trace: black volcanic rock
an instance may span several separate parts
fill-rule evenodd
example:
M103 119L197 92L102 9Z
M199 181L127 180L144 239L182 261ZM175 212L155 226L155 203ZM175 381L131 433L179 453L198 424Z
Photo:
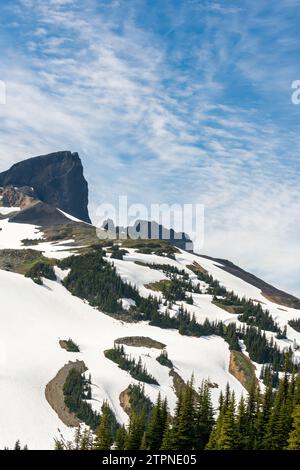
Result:
M0 186L28 186L34 188L36 195L42 202L46 203L55 208L56 207L81 220L90 223L88 211L88 186L83 174L83 168L78 153L72 153L69 151L63 151L28 159L15 164L7 171L0 173Z
M25 209L10 217L9 222L18 223L22 223L31 224L44 227L48 227L53 226L66 224L72 222L64 214L54 207L40 201L39 202Z

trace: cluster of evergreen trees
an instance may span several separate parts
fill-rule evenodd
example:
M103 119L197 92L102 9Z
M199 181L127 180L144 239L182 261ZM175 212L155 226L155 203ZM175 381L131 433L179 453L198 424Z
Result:
M118 259L123 260L124 255L129 253L128 252L128 251L119 247L119 245L113 245L111 248L111 258L114 259Z
M121 277L117 273L115 268L111 263L104 259L104 252L98 248L98 249L79 256L72 256L59 262L59 266L63 269L70 269L69 273L64 279L63 284L72 294L89 301L90 304L109 313L119 313L124 312L119 301L120 298L130 298L138 301L140 297L137 289L129 284L122 281Z
M277 337L284 337L286 331L281 331L268 312L263 310L260 304L256 305L252 301L242 298L224 288L207 273L197 272L198 279L207 283L210 291L219 302L217 296L222 295L221 303L230 306L234 306L236 312L240 312L239 319L250 325L238 331L234 324L225 325L221 322L210 322L206 320L202 325L197 322L194 315L190 315L181 305L176 316L171 316L168 310L164 313L159 312L162 300L151 296L144 298L140 296L138 290L121 279L113 265L104 258L104 251L98 247L89 252L78 256L72 256L59 262L61 268L69 268L70 272L63 281L66 288L79 297L88 300L91 304L109 313L124 313L122 306L118 299L126 297L135 300L136 306L131 308L129 315L135 320L148 320L151 325L163 328L177 329L180 334L198 337L212 335L219 335L227 341L231 350L241 351L240 340L242 339L252 360L259 363L270 363L275 373L283 369L285 358L285 353L280 351L273 339L267 340L265 333L261 334L258 328L270 331L277 332ZM170 266L166 268L159 264L170 272L171 279L163 285L163 294L167 302L171 303L180 300L188 301L187 292L200 292L200 288L185 278L184 272ZM293 370L292 351L289 350L289 370Z
M67 351L70 352L80 352L80 348L79 348L78 344L76 344L70 337L69 339L65 341L65 346Z
M289 321L288 320L288 324L298 332L300 332L300 318L298 319L293 319Z
M171 265L167 264L153 263L145 264L147 263L141 263L137 261L136 263L142 265L147 266L152 269L162 271L167 277L171 277L175 274L181 276L183 279L188 280L189 278L189 274L184 269L180 269L176 266Z
M138 362L133 358L128 357L125 352L124 346L118 344L113 346L115 347L104 352L106 358L107 358L118 364L121 369L128 371L133 378L139 381L145 382L150 384L159 385L156 379L150 374L148 372L146 368L142 363L141 358L139 358Z
M64 398L65 403L69 410L74 413L82 421L94 430L99 426L100 419L100 415L92 409L91 405L86 400L92 399L90 380L86 380L84 376L79 371L74 368L72 368L69 372L63 388Z
M280 330L278 325L271 316L269 311L263 309L260 303L255 304L252 300L243 297L241 298L232 291L229 291L210 275L208 273L196 271L198 279L205 282L209 285L207 292L208 293L213 295L213 301L221 306L234 307L234 313L239 314L238 318L241 322L245 322L249 325L255 326L265 331L278 332L280 338L285 338L286 332Z
M273 367L269 364L264 364L261 369L260 375L260 379L263 381L264 385L269 385L267 384L271 383L273 388L277 388L279 383L279 373L278 371L274 371Z
M243 327L239 334L239 335L243 340L249 354L250 359L261 364L270 363L274 371L278 371L283 370L286 366L289 372L294 370L296 366L293 361L293 353L290 347L288 351L281 351L272 337L269 341L267 338L265 332L261 333L257 328L250 326L246 327Z
M42 285L43 283L42 279L43 277L50 280L56 280L56 277L55 272L53 267L49 262L39 261L32 265L25 274L25 277L29 277L37 284Z
M228 385L225 392L220 394L217 416L212 406L210 386L208 382L203 382L202 386L196 392L192 380L183 387L178 398L174 416L169 415L167 401L158 396L157 401L147 412L141 397L143 391L139 388L139 409L132 409L129 425L127 429L123 426L117 427L113 426L110 408L106 404L102 411L101 420L94 437L90 434L87 439L87 430L83 433L77 432L71 448L86 449L151 450L173 450L177 451L198 450L300 450L300 375L296 376L285 373L279 384L278 390L274 391L271 382L267 385L265 393L261 393L254 381L247 399L242 397L238 403ZM56 441L56 448L67 448L63 442Z
M169 359L168 354L166 350L163 350L160 354L156 359L160 364L169 368L173 368L173 364L171 360Z
M164 297L168 302L174 302L181 301L185 300L188 296L187 297L187 292L199 293L200 295L201 291L199 285L195 285L189 280L184 279L173 273L170 277L170 281L162 282L161 285L161 290Z

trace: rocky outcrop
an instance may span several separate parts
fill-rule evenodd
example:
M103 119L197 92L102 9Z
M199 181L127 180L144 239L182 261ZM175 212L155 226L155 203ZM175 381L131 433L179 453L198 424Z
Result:
M44 228L48 227L52 227L69 223L71 221L64 214L57 209L49 205L42 202L39 202L21 211L10 217L9 221L16 223L23 223L36 225Z
M64 395L63 388L68 375L71 369L75 369L81 373L84 373L87 369L83 361L75 361L64 365L58 372L54 378L46 385L45 394L47 400L50 405L57 414L60 419L66 426L73 427L77 427L80 423L80 421L74 413L69 410L65 403L64 399Z
M30 206L37 201L37 196L33 188L25 186L25 187L18 188L11 186L1 188L2 206L7 207L18 207L22 210Z
M15 164L7 171L0 173L0 187L8 186L19 187L26 186L33 189L37 198L43 202L55 208L58 208L77 218L86 222L90 222L87 206L88 206L88 186L83 174L83 168L78 153L72 153L69 151L63 151L28 159Z
M243 385L248 392L249 392L254 381L258 383L255 372L255 367L252 363L248 357L241 352L237 351L231 351L230 354L229 372Z
M189 236L183 232L175 232L172 228L169 229L154 221L138 220L132 225L127 227L115 226L114 222L110 219L107 219L103 224L103 229L111 233L117 238L123 239L127 238L132 239L160 240L164 240L174 246L189 251L193 251L193 243Z

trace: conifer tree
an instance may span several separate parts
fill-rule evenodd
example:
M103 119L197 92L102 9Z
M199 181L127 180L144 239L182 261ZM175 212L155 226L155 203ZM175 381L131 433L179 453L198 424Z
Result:
M177 414L174 419L174 446L175 450L193 449L195 444L195 411L194 402L195 392L193 386L193 379L187 383L183 389L181 396L181 402L178 408Z
M140 449L145 427L145 416L144 412L139 415L135 413L132 413L130 420L128 432L126 438L125 446L125 450L138 450Z
M273 401L273 392L272 381L270 380L267 386L263 399L262 406L258 412L258 416L256 425L255 434L254 448L263 450L265 445L265 438L272 409Z
M246 450L248 447L248 441L247 437L248 429L248 419L246 405L244 397L242 396L238 405L238 408L236 420L236 448L240 450Z
M196 403L195 412L195 445L197 450L203 450L208 442L211 433L213 428L214 422L214 413L211 398L210 390L208 382L203 382L200 388L198 396Z
M147 432L145 433L145 437L143 445L147 447L144 448L150 450L155 450L160 449L162 444L163 436L166 424L166 411L162 402L160 394L159 394L155 405L152 410L147 428Z
M235 401L234 394L232 394L229 406L227 410L223 412L222 422L219 435L217 439L216 446L217 450L230 450L234 449L236 444L235 441Z
M288 436L286 434L286 429L284 425L284 421L285 419L284 415L286 412L286 402L288 394L288 378L286 373L283 379L280 380L279 387L275 397L274 404L272 411L268 424L266 434L264 441L264 449L276 450L280 450L284 448L286 444Z
M300 450L300 406L299 404L295 406L292 416L293 420L292 426L292 430L290 433L288 441L288 445L287 449L290 450Z
M85 428L83 432L81 437L80 446L80 450L91 450L93 445L93 437L90 429Z
M123 425L119 427L116 433L116 444L117 450L123 450L125 449L125 445L127 433L124 425Z
M98 428L96 433L96 437L94 442L94 446L93 446L95 450L109 450L113 442L113 438L111 430L109 409L108 405L107 405L102 408L103 410L101 417L100 424Z

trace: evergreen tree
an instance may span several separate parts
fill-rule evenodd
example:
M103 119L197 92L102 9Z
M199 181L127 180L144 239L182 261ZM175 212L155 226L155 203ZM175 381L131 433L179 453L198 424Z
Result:
M291 431L289 436L287 449L290 450L300 450L300 406L299 404L295 406L292 416L293 420L292 427L292 431Z
M127 434L126 430L124 425L123 425L119 427L116 433L116 444L117 450L123 450L125 449L125 445Z
M211 398L210 390L208 382L203 382L199 391L198 397L196 401L195 418L195 445L197 450L203 450L208 442L211 433L213 428L214 422L214 413Z
M125 446L125 450L139 450L141 446L142 440L143 435L145 427L145 416L144 412L139 415L132 413L130 420L128 432L126 438Z
M234 449L236 444L235 441L235 400L234 395L232 395L229 407L224 413L222 418L222 422L219 435L217 440L216 445L217 450L230 450Z
M144 437L144 448L148 450L155 450L160 449L162 444L163 436L165 430L167 417L166 402L162 402L160 394L159 394L155 405L153 408L147 427L147 431Z
M248 418L246 405L245 400L242 396L241 398L238 407L237 415L236 420L236 448L240 450L246 450L248 447Z
M175 450L182 450L193 449L195 445L195 411L194 402L195 392L193 388L193 379L186 384L182 391L177 409L177 413L174 419L174 435L174 441L173 443Z
M286 373L281 381L280 381L278 390L275 397L274 404L270 417L267 428L266 435L264 441L264 449L277 450L281 450L286 446L288 437L287 431L285 425L285 415L287 408L286 403L288 396L288 378Z
M272 381L270 381L266 389L263 399L262 405L258 413L258 418L257 418L254 448L263 450L265 443L265 437L267 432L268 422L269 422L272 409L273 401L273 392Z
M98 428L96 433L96 437L94 443L94 449L97 450L108 450L110 449L113 442L113 438L111 428L109 408L107 404L106 406L103 407L103 411L101 417L100 424Z

